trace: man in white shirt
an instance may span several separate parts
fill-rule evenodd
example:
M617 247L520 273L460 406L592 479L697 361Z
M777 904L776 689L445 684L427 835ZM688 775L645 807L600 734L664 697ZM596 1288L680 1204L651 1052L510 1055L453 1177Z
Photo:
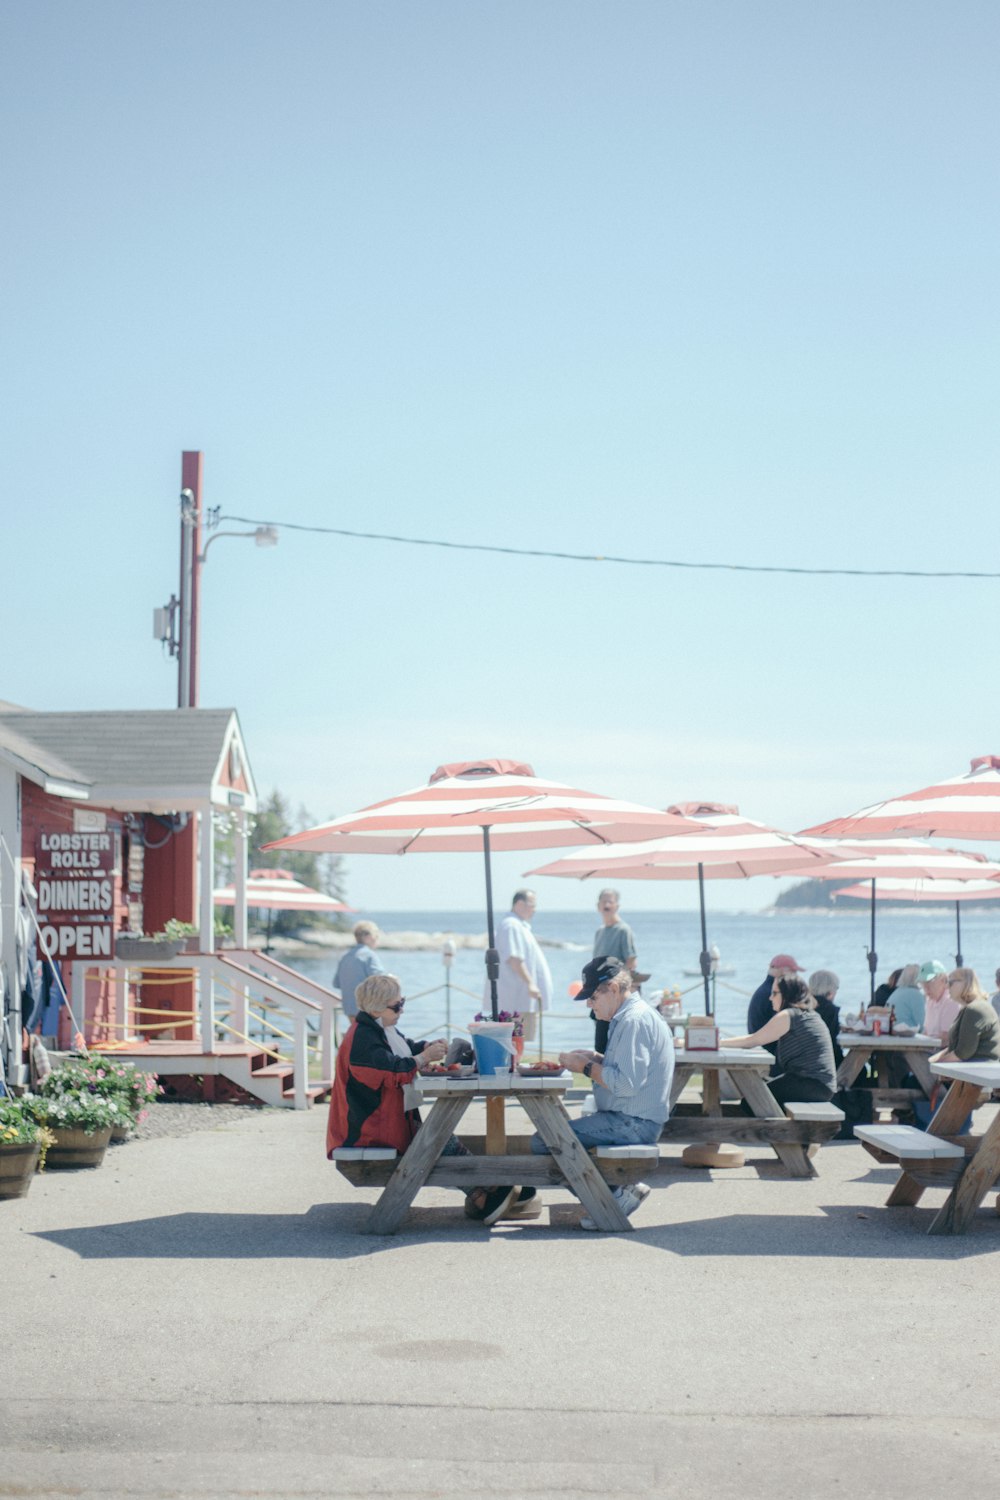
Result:
M537 1033L537 1013L550 1007L552 991L552 978L545 956L534 935L530 924L537 905L535 893L529 890L520 890L514 893L511 910L501 921L495 934L500 960L498 983L498 1008L503 1011L518 1011L522 1016L525 1042L532 1040ZM487 982L484 996L488 1007L490 995Z

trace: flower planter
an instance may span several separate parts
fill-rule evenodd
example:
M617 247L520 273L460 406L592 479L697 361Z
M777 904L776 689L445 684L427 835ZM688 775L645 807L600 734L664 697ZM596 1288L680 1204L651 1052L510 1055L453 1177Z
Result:
M24 1197L27 1193L39 1159L40 1148L38 1142L34 1143L0 1145L0 1199Z
M150 963L172 959L180 953L185 943L185 939L176 940L121 936L116 939L116 956L124 960Z
M93 1168L101 1165L111 1137L111 1127L105 1127L88 1134L81 1129L53 1128L55 1142L49 1149L46 1160L46 1168L59 1169Z
M116 1143L123 1143L129 1141L133 1134L133 1125L129 1123L127 1124L122 1124L111 1127L110 1141Z

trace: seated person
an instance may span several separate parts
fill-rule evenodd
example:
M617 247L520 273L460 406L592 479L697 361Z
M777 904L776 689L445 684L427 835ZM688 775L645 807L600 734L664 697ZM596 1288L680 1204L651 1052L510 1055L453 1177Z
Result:
M902 969L898 968L890 973L887 980L878 986L875 991L872 1003L877 1006L889 1007L894 1001L894 993L901 979Z
M330 1104L326 1142L328 1158L339 1147L387 1147L405 1153L420 1127L420 1116L405 1094L419 1069L446 1056L447 1046L443 1040L412 1042L399 1032L396 1025L405 1003L397 976L379 973L360 982L355 993L358 1012L339 1047ZM474 1189L469 1193L466 1207L469 1215L491 1225L510 1208L519 1192L515 1186ZM471 1154L454 1135L442 1150L442 1156Z
M598 1020L608 1023L608 1044L604 1055L583 1048L559 1055L560 1064L593 1080L596 1110L571 1121L571 1129L584 1147L657 1143L670 1110L670 1095L674 1069L674 1052L671 1031L656 1011L632 991L629 969L614 956L593 959L583 967L583 985L575 1001L589 1002ZM616 1186L612 1191L626 1215L631 1215L650 1193L647 1183ZM537 1135L531 1139L531 1149L542 1155L551 1148ZM596 1223L588 1215L579 1222L582 1229L596 1230Z
M775 1044L777 1049L777 1073L768 1080L768 1086L777 1101L782 1105L789 1101L829 1102L836 1088L833 1048L829 1031L817 1012L815 1000L806 984L795 976L774 979L771 998L772 1009L775 1013L769 1021L757 1031L747 1036L723 1039L719 1046L745 1048Z
M792 977L804 971L790 954L778 954L773 957L769 964L766 977L754 992L749 1002L747 1017L748 1032L754 1033L767 1023L771 1015L771 996L774 980L783 977ZM774 1053L776 1048L772 1045L766 1049Z
M947 1048L931 1057L931 1062L956 1061L1000 1061L1000 1019L982 990L974 970L965 967L955 969L948 977L950 996L961 1008L950 1029Z
M939 960L931 960L924 963L918 971L918 983L925 996L925 1012L921 1029L925 1035L939 1037L943 1044L947 1045L950 1029L959 1014L959 1006L951 996L947 970Z
M840 1009L835 1003L840 984L839 976L831 970L818 970L811 975L807 985L815 998L817 1011L830 1033L833 1049L835 1068L838 1068L843 1060L843 1053L837 1041L840 1028Z
M900 976L889 1000L895 1011L896 1022L921 1030L924 1022L925 1004L924 994L918 986L919 966L915 964L907 964L900 972Z

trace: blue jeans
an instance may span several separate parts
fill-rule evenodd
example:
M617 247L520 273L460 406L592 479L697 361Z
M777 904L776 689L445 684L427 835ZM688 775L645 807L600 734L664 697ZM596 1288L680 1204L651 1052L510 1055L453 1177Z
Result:
M651 1144L658 1142L662 1129L662 1123L616 1111L598 1110L594 1113L582 1116L570 1122L571 1129L585 1149L595 1146L617 1146ZM549 1148L539 1135L535 1133L530 1142L532 1152L536 1154L548 1154Z

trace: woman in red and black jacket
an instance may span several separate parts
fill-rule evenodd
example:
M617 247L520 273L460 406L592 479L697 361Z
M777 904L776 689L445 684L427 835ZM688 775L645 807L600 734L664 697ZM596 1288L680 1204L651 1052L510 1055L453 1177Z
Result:
M445 1041L413 1042L402 1036L395 1026L405 1003L398 978L382 973L362 981L355 993L359 1012L338 1049L327 1131L327 1157L339 1147L390 1147L404 1154L421 1125L418 1110L406 1107L405 1088L413 1081L418 1068L444 1057L448 1049ZM510 1208L520 1191L514 1186L472 1189L467 1196L467 1214L490 1225ZM523 1189L525 1201L518 1216L535 1217L534 1189ZM440 1155L467 1155L469 1150L452 1135Z
M412 1042L397 1031L397 1021L405 1003L397 977L388 974L370 976L355 991L359 1011L339 1047L328 1122L327 1156L338 1147L383 1146L405 1152L420 1126L418 1110L405 1108L404 1087L414 1080L418 1067L443 1058L448 1050L445 1041Z

